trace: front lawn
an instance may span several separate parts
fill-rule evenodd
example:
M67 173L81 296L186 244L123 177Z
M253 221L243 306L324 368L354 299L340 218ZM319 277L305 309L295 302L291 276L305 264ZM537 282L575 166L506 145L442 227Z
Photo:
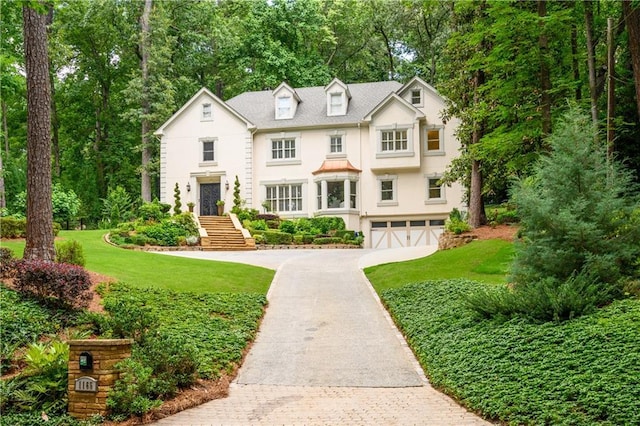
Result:
M103 241L104 230L93 230L89 231L60 231L59 238L79 241L83 246L86 262L85 269L112 277L136 287L150 287L181 291L204 292L245 292L266 294L274 274L274 270L242 264L225 262L216 262L194 259L182 258L139 251L127 250L111 246ZM20 241L2 241L2 246L12 249L17 257L21 257L24 249L24 240Z
M504 283L514 252L513 243L501 240L476 241L456 249L439 251L430 256L405 262L385 264L366 268L365 272L377 292L390 288L396 288L409 283L431 280L458 278L463 277L488 283Z

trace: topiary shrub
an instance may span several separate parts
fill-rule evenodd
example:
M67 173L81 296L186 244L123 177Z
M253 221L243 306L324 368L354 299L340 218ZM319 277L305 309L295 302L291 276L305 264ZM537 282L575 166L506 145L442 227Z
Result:
M52 301L65 307L76 308L87 307L92 298L92 294L90 290L91 282L89 275L83 268L75 265L37 260L22 260L18 265L14 282L15 288L20 292L34 297L44 302Z
M74 240L68 240L66 241L62 241L55 244L56 254L56 262L60 263L64 263L71 264L83 267L85 266L85 260L82 245L78 241Z

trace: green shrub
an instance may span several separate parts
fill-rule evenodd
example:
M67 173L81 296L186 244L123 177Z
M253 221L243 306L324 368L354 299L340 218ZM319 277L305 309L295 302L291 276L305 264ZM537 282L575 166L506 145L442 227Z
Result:
M284 220L280 222L279 229L280 231L291 234L295 234L296 232L296 227L294 222L289 220Z
M315 244L321 245L332 244L338 244L342 243L342 238L334 237L321 237L317 238L314 238L312 243Z
M258 244L266 244L266 239L264 235L262 234L254 234L252 235L257 245Z
M263 235L265 239L267 244L278 245L282 245L291 244L293 240L293 235L288 233L281 232L276 230L266 230Z
M198 227L191 214L187 212L183 212L183 213L173 216L170 220L179 225L184 229L186 235L198 235L199 231L198 232Z
M518 223L520 219L517 210L505 210L507 211L499 212L496 218L496 221L501 224L503 224Z
M187 231L180 225L170 220L166 220L140 229L140 233L144 234L148 237L153 239L161 246L178 246L178 237L187 235Z
M364 236L360 235L359 235L349 242L354 245L361 246L364 242Z
M12 364L13 353L19 347L37 340L40 335L54 332L61 327L59 322L51 316L46 309L33 300L25 299L17 292L0 285L0 373L4 373Z
M132 358L128 358L115 365L119 372L119 378L108 395L106 405L110 412L110 417L116 420L123 420L133 415L139 416L143 415L152 409L160 406L163 402L158 399L152 399L150 396L153 385L153 372L151 367L146 366L139 361Z
M58 242L55 244L56 254L56 262L61 263L73 264L78 266L85 267L85 261L84 254L82 246L78 241L72 240L67 240L65 241Z
M334 236L343 240L343 242L347 242L355 238L355 232L351 230L339 230L337 231L336 231Z
M159 322L159 315L143 302L129 297L123 296L117 299L113 298L107 298L104 302L105 309L109 314L106 321L100 324L103 333L108 334L115 338L130 338L139 343L144 341L150 331L156 328Z
M69 352L69 346L65 342L55 341L47 343L34 343L30 344L24 356L25 368L18 376L12 379L10 384L4 389L0 408L3 412L8 409L15 412L43 411L50 414L61 414L66 410L68 381L67 375Z
M267 230L268 228L266 221L262 219L258 219L250 222L250 227L254 230Z
M26 234L26 219L22 218L22 219L9 216L4 217L0 217L0 236L3 238L24 238Z
M467 222L459 219L452 219L450 218L445 221L445 230L453 233L457 235L467 232L471 230L471 228Z
M269 229L278 230L281 222L279 218L278 219L268 220L266 220L267 228Z
M237 216L241 223L243 223L248 220L249 221L253 221L257 219L257 215L259 214L259 211L255 209L241 209L237 214Z
M147 222L159 222L163 219L168 217L167 211L168 212L171 206L167 204L160 203L157 199L152 202L143 203L138 209L138 214L141 219Z
M115 188L108 188L107 197L102 200L103 204L102 213L102 227L110 228L124 221L132 220L134 216L133 211L133 203L129 194L123 187L118 186Z

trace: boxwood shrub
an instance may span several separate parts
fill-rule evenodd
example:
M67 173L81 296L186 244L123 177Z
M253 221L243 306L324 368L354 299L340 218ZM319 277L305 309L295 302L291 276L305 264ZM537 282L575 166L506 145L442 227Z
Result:
M313 239L313 244L323 245L330 244L338 244L342 243L342 238L334 237L321 237Z
M266 230L263 235L265 239L267 244L280 245L291 244L293 240L293 235L279 231L275 230Z

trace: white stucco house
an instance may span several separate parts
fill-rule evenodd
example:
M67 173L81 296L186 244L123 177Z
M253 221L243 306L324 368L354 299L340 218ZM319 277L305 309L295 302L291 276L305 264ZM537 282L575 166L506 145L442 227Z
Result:
M416 77L404 85L393 81L347 84L335 79L326 86L295 88L283 83L274 90L243 93L225 102L204 87L154 133L161 139L160 200L172 204L174 187L177 182L183 195L183 205L190 201L196 203L195 212L201 216L216 215L216 200L225 200L228 211L233 202L233 185L237 175L241 185L241 196L249 207L261 210L264 202L282 217L341 216L347 228L364 233L366 247L381 248L435 244L450 210L461 207L463 191L460 185L440 186L439 180L452 158L459 153L460 144L454 135L457 121L442 122L439 114L445 106L443 99L431 85Z

